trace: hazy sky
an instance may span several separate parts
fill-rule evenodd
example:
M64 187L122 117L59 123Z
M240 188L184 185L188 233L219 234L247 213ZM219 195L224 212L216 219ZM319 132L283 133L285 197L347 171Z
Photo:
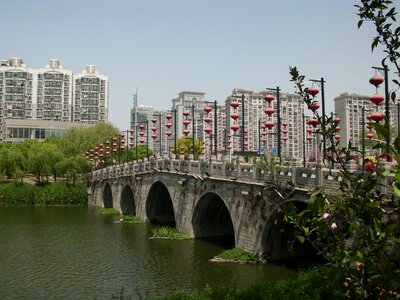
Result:
M223 102L235 87L259 91L267 87L280 87L285 92L294 92L293 84L289 82L289 66L297 66L307 78L325 78L327 112L333 110L333 98L346 91L350 91L365 95L372 95L374 91L368 80L374 74L371 65L379 66L383 55L381 50L371 53L370 45L375 32L371 24L357 30L356 0L242 0L172 0L110 1L98 0L88 1L0 0L0 21L1 35L0 60L16 56L20 57L32 68L43 68L51 58L58 58L66 69L79 73L89 64L94 64L99 72L108 76L110 83L109 108L109 120L120 129L127 129L129 125L129 111L133 105L132 96L138 88L138 104L152 106L157 109L170 109L173 99L182 91L205 92L206 100Z

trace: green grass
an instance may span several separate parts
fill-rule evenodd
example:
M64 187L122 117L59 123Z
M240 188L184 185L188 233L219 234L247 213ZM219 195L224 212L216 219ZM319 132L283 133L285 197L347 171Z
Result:
M120 215L120 212L114 208L99 208L101 209L97 212L101 215L109 216L113 216Z
M232 248L234 249L227 250L216 256L214 259L219 260L223 260L237 262L261 263L266 263L266 260L258 255L253 253L250 253L240 248Z
M145 221L141 219L141 218L131 214L129 215L123 215L122 218L122 222L131 223L145 223Z
M165 226L160 226L162 227L157 227L152 230L152 238L157 239L167 239L182 240L191 239L188 235L181 233L174 228L169 227Z

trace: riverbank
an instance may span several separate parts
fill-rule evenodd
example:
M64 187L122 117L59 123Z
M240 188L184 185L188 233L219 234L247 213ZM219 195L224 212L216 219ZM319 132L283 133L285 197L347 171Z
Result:
M4 183L0 184L0 206L10 207L21 206L38 206L61 205L87 205L87 187L83 184L77 184L73 185L62 182L49 183L38 185L33 185L29 183L13 183Z

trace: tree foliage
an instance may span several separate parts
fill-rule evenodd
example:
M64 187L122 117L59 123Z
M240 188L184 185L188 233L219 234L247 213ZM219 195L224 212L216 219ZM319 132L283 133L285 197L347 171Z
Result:
M182 137L177 139L177 147L178 155L183 154L186 160L187 158L188 160L189 154L193 154L193 141L192 137ZM194 143L194 159L196 159L197 160L200 156L202 152L202 146L200 140L197 138L195 138Z

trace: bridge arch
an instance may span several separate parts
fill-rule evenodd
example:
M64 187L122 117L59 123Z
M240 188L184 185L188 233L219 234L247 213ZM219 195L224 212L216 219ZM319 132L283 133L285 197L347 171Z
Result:
M133 193L132 189L129 185L125 185L121 194L121 196L120 205L122 214L126 215L131 214L136 215L136 208Z
M295 239L294 232L294 226L284 221L284 215L282 209L277 207L270 215L265 224L262 236L261 246L264 254L267 254L270 259L274 261L285 260L291 260L294 256L297 259L314 256L315 254L310 244L306 242L302 244L297 240L293 243L293 254L289 249L289 243ZM299 200L292 200L281 203L281 206L291 201L299 211L305 210L307 207L307 203Z
M227 247L235 247L235 231L230 213L225 203L221 197L214 193L210 192L203 195L196 204L193 214L192 221L193 230L195 238L204 239L210 239L219 238L214 240L222 244Z
M103 204L104 208L112 208L113 206L113 197L112 192L111 185L107 182L104 187L103 192Z
M169 192L166 186L160 181L155 181L152 185L149 191L146 202L146 215L149 221L154 224L166 225L171 227L175 227L175 215L172 200Z

